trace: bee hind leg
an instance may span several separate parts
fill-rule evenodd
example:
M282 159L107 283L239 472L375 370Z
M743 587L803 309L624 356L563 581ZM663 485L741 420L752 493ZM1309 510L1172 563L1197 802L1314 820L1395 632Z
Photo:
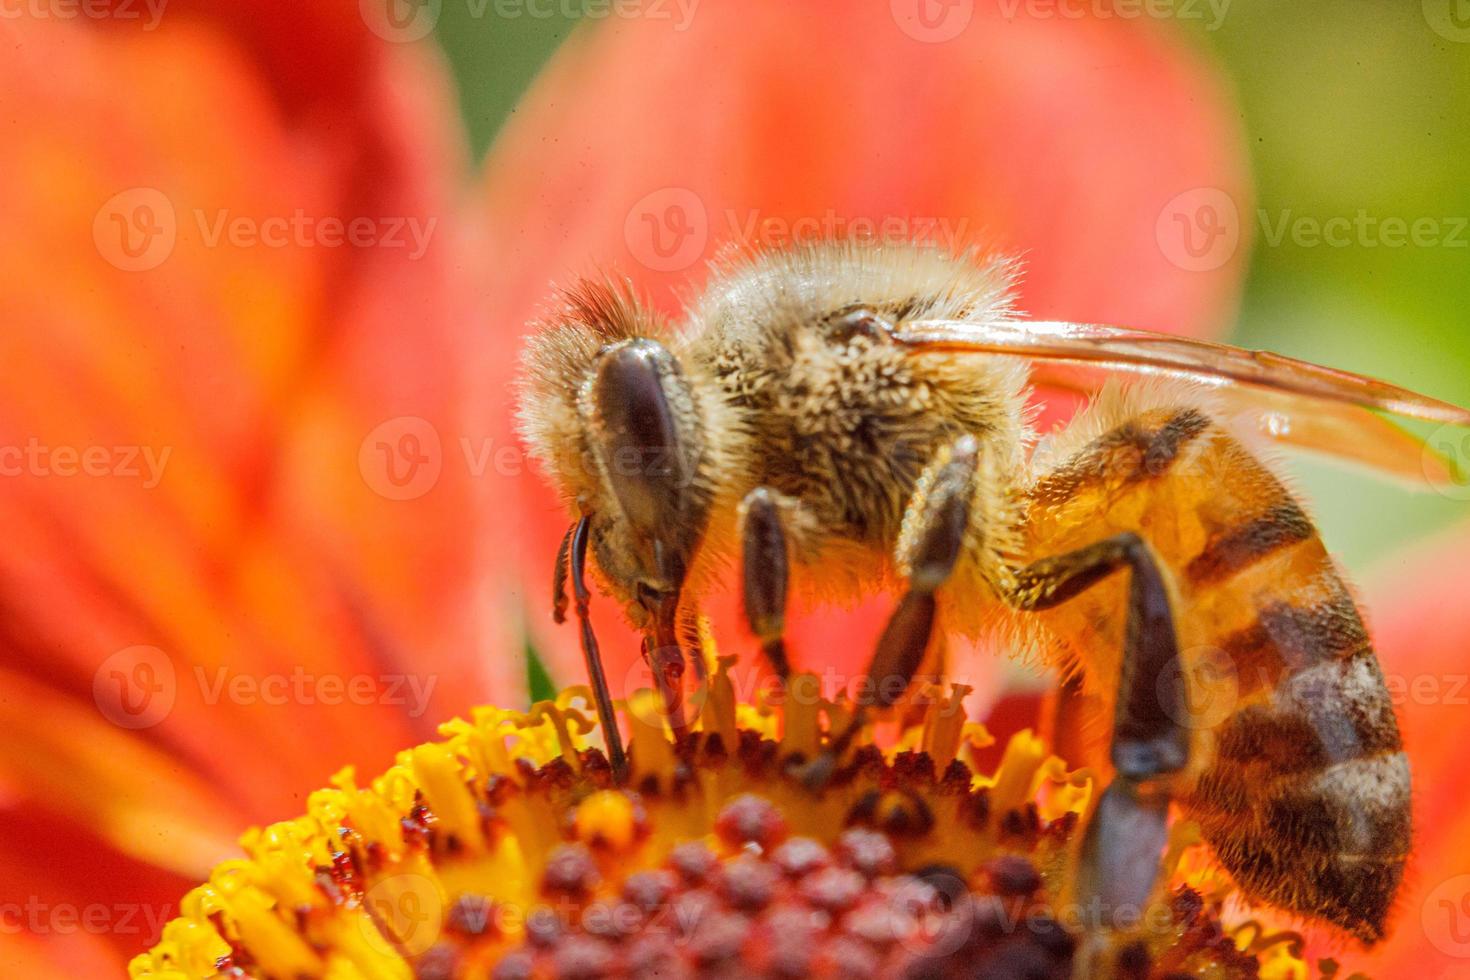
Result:
M882 632L868 670L873 704L858 704L848 724L832 738L824 752L801 769L800 776L809 787L818 788L830 779L839 761L865 723L870 707L881 710L893 707L904 694L923 662L932 638L936 614L936 591L948 580L963 550L970 523L980 451L975 438L964 435L931 468L931 475L915 493L905 517L906 531L900 544L900 564L907 569L909 586Z
M1189 713L1183 684L1159 684L1179 654L1169 592L1159 565L1148 546L1135 534L1124 533L1062 556L1043 559L1018 571L1010 602L1022 610L1042 610L1066 601L1116 571L1126 567L1131 573L1127 619L1110 753L1115 776L1102 794L1086 825L1074 888L1077 907L1085 912L1084 927L1095 936L1138 922L1161 874L1160 857L1166 843L1171 776L1187 767L1190 746Z

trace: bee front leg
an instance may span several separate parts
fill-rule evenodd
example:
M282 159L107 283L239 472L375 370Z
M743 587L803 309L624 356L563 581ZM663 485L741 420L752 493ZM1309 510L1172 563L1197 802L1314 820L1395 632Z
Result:
M568 532L558 552L556 572L554 576L554 615L558 623L564 620L566 603L565 586L567 568L569 564L585 663L612 770L616 779L621 782L627 774L627 761L599 648L590 618L590 592L584 579L590 519L584 516Z
M1085 828L1075 894L1078 907L1088 911L1087 928L1097 934L1136 923L1159 880L1161 855L1167 840L1167 821L1170 792L1169 778L1187 767L1190 748L1187 696L1182 686L1158 684L1179 654L1169 589L1161 569L1148 546L1135 534L1124 533L1062 556L1043 559L1020 570L1008 598L1013 606L1028 611L1046 609L1068 600L1120 569L1131 570L1128 610L1110 754L1116 776L1103 793Z

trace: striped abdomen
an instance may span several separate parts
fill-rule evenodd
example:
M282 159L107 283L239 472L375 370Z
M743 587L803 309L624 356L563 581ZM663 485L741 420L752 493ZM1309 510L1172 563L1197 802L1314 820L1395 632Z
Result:
M1196 760L1181 802L1247 895L1304 915L1325 919L1370 943L1382 937L1385 916L1400 882L1410 837L1409 774L1388 692L1357 607L1308 518L1278 479L1226 431L1196 408L1158 408L1125 419L1037 480L1031 489L1027 541L1033 557L1067 551L1121 530L1138 531L1175 576L1183 680L1188 687ZM1116 684L1125 598L1122 583L1113 580L1043 616L1050 627L1086 660L1086 689L1100 695L1111 718L1110 685Z

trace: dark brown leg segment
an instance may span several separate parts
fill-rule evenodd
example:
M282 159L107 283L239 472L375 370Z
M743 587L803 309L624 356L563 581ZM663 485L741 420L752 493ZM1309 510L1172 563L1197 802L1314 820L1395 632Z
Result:
M1067 600L1119 569L1130 569L1129 605L1110 754L1116 775L1098 802L1085 831L1077 885L1077 902L1095 919L1086 923L1090 928L1105 929L1138 920L1160 874L1159 859L1167 840L1168 777L1186 767L1190 746L1184 686L1158 684L1179 654L1167 588L1151 551L1137 536L1128 532L1060 557L1040 560L1020 571L1012 601L1021 610L1043 610Z
M684 674L686 667L685 657L681 647L678 614L679 592L673 590L651 603L654 619L652 631L645 635L643 651L665 706L665 712L672 730L676 736L684 731L687 725L684 703Z
M848 725L833 738L826 750L803 769L802 779L812 786L824 784L864 723L870 708L888 709L902 697L923 661L932 637L936 607L935 592L949 577L961 553L969 525L978 461L978 443L968 435L957 441L926 485L917 492L908 519L918 522L901 546L900 564L908 570L909 587L882 633L868 671L873 696L871 704L858 704Z
M775 492L765 487L757 487L744 498L741 518L743 599L745 616L771 666L784 685L790 677L790 665L784 641L785 618L789 592L790 554L786 533Z

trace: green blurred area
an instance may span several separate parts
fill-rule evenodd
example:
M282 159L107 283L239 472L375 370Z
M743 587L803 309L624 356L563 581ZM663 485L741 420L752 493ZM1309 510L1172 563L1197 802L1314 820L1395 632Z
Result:
M1299 0L1290 4L1257 0L1179 0L1169 21L1192 42L1213 54L1239 98L1257 185L1257 214L1242 217L1255 236L1250 279L1233 341L1381 377L1459 404L1470 404L1470 17L1470 0L1406 0L1402 2ZM439 22L439 36L458 77L465 121L475 152L483 152L545 59L576 25L567 15L533 16L529 6L513 18L482 14L490 8L448 0ZM1470 515L1470 503L1431 493L1414 493L1361 474L1298 459L1292 467L1328 538L1350 568L1363 569L1393 546ZM1353 223L1344 240L1312 242L1312 232L1337 217ZM1425 244L1390 244L1395 221L1411 228L1418 220Z

